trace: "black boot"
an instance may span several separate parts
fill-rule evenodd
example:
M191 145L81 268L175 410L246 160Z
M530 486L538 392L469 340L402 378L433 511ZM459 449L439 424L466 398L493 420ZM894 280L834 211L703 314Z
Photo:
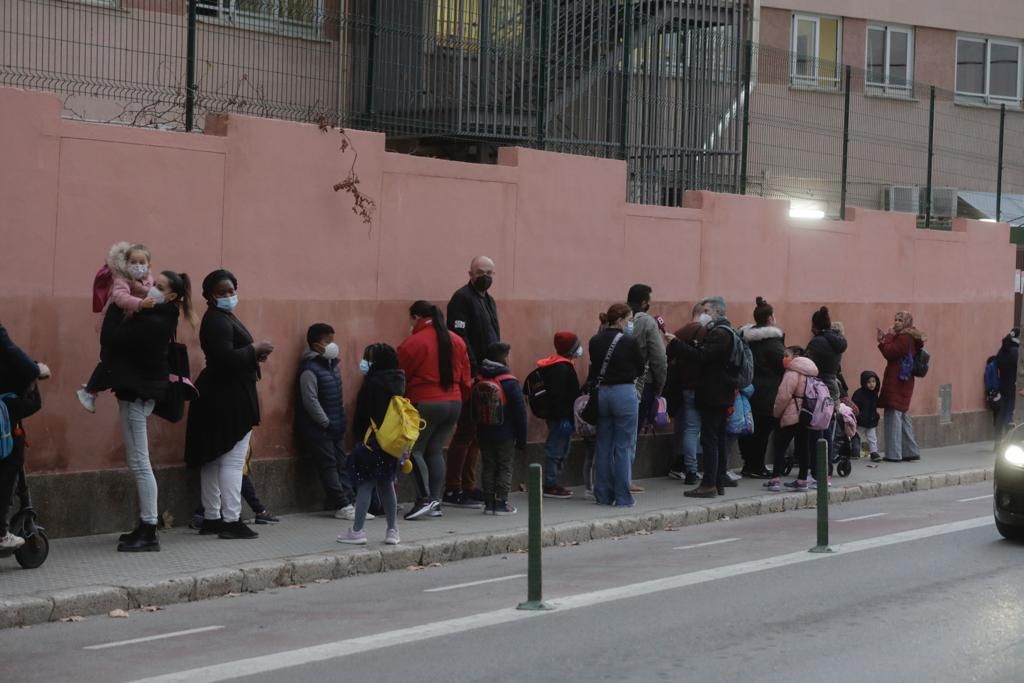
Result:
M199 529L199 535L215 535L219 534L223 526L223 519L218 519L212 520L208 519L204 519Z
M140 533L134 540L120 543L118 547L118 552L156 552L160 551L160 547L155 524L150 524L142 523L140 526Z
M228 540L243 539L252 539L256 538L260 535L251 529L241 521L224 522L219 533L219 538Z
M132 532L126 533L119 536L119 543L130 543L135 542L137 538L141 536L144 524L140 518L140 521Z

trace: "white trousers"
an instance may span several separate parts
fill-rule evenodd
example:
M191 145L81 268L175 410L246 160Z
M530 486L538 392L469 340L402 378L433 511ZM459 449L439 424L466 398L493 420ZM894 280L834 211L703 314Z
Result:
M204 509L204 518L210 520L223 519L224 523L236 522L240 519L242 499L241 492L243 469L252 433L251 429L226 453L203 466L201 470L201 496Z

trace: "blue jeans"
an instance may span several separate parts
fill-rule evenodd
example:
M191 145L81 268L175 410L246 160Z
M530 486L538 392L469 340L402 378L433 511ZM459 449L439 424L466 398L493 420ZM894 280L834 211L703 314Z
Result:
M701 417L695 406L695 390L684 390L682 396L682 403L673 418L677 464L681 462L683 470L688 473L696 473L698 469L697 458L701 426Z
M545 445L544 480L544 487L554 487L559 485L559 479L565 459L569 453L572 430L561 429L561 423L568 420L548 419L547 423L549 432Z
M599 390L599 416L597 426L594 480L594 495L597 502L604 505L631 506L635 503L629 489L631 477L631 465L635 454L638 418L638 398L633 384L602 385Z

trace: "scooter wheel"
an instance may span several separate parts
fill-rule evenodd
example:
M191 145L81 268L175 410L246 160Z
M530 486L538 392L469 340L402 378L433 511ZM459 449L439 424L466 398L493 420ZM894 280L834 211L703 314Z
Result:
M30 538L26 539L25 544L15 552L15 558L20 565L26 569L32 569L40 567L47 559L49 551L49 541L44 531L38 529L35 534Z
M850 475L852 471L852 466L850 461L844 459L839 462L836 467L838 473L840 477L846 477Z

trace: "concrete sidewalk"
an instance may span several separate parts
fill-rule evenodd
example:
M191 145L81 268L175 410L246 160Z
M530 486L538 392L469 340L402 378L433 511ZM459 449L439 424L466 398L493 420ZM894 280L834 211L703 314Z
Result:
M0 628L38 623L75 615L101 614L113 610L182 602L288 585L518 551L526 550L527 503L525 493L512 496L520 514L501 518L472 510L445 508L444 517L399 523L403 543L397 547L382 544L386 524L382 518L366 523L370 543L364 547L341 546L334 539L349 524L325 514L286 515L278 525L256 527L261 538L249 541L225 541L181 527L161 532L161 553L117 553L117 533L53 540L48 561L37 570L22 570L12 558L0 561ZM600 506L584 499L579 488L573 500L544 500L545 545L576 543L633 533L815 506L816 493L771 493L764 490L762 480L744 480L714 500L686 499L682 494L688 487L675 480L663 478L639 481L648 491L636 495L636 505L629 509ZM920 462L893 464L855 460L850 478L834 477L830 500L837 502L978 482L992 477L993 457L990 442L926 450Z

